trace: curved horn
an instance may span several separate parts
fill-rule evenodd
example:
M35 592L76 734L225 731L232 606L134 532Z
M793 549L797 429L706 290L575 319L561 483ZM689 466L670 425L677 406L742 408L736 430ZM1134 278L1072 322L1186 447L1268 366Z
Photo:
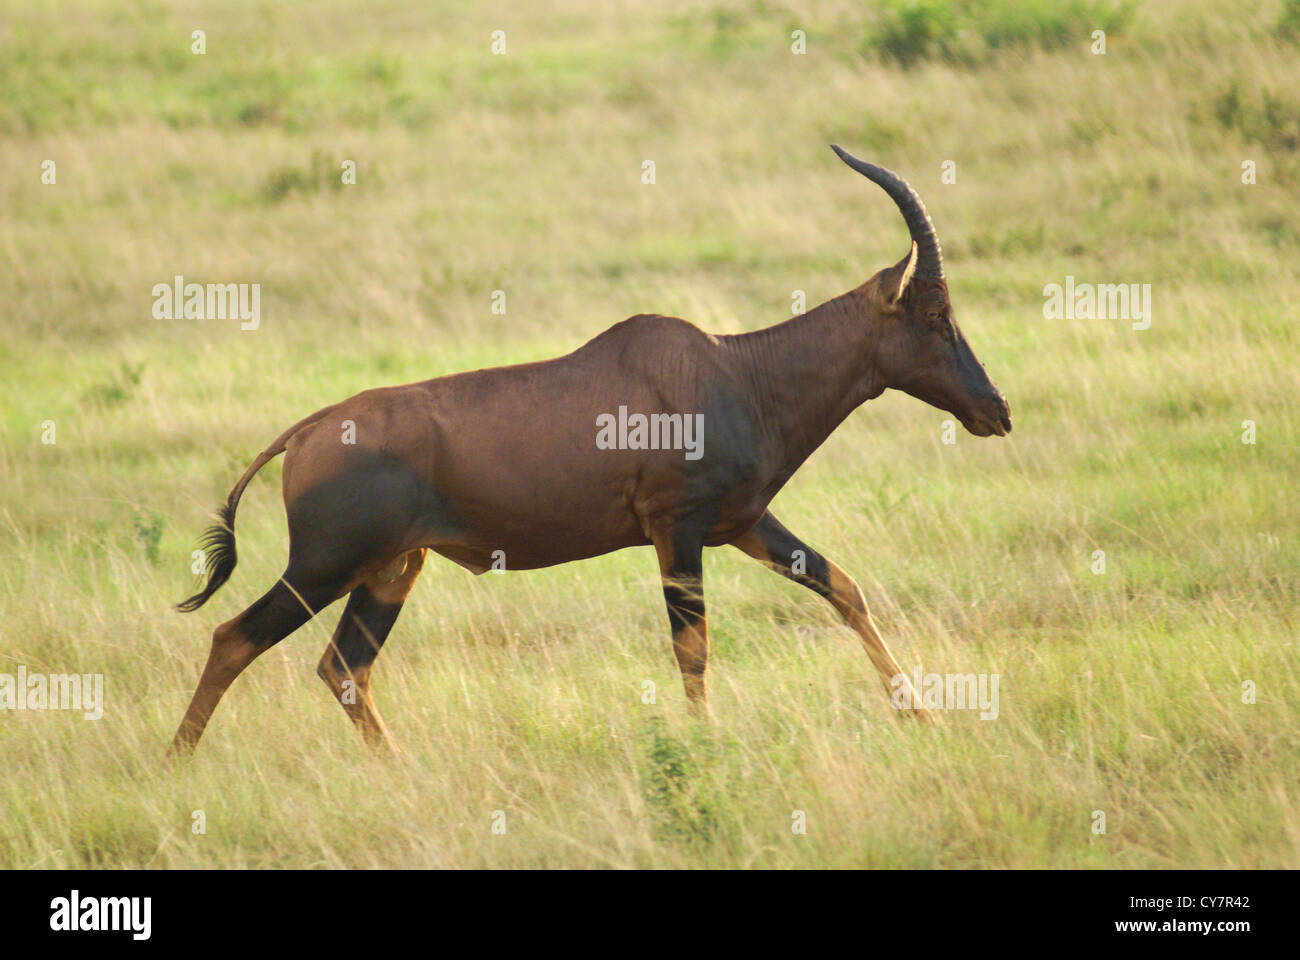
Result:
M850 167L881 187L895 202L907 223L912 239L918 246L918 260L916 275L926 279L943 279L943 273L941 249L932 223L921 199L906 181L885 168L857 159L832 143L832 148L842 161Z

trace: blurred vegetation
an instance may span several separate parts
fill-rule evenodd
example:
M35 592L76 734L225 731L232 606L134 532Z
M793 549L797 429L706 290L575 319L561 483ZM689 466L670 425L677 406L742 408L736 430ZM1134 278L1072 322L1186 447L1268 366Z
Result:
M984 62L1007 50L1023 50L1034 47L1050 50L1073 44L1087 47L1095 30L1103 30L1109 38L1122 34L1132 21L1139 7L1138 0L888 0L880 6L875 24L863 42L863 53L877 53L907 67L924 60L939 59L966 66Z

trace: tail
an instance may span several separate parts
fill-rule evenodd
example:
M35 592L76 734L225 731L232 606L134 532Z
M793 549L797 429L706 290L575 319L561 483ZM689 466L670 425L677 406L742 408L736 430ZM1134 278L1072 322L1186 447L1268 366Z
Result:
M301 429L315 422L333 410L332 406L320 411L290 427L255 459L236 483L225 503L218 511L218 521L206 530L199 540L199 546L205 555L205 571L207 582L201 591L177 604L177 609L182 612L191 612L201 607L229 579L237 564L234 524L237 507L244 490L253 477L264 465L284 451L290 438Z

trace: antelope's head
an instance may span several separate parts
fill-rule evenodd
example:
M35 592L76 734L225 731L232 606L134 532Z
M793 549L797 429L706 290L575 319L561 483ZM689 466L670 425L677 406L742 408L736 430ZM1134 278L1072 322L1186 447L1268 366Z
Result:
M883 386L898 389L956 416L968 431L976 436L1005 435L1011 431L1009 406L972 351L953 316L944 275L940 247L932 223L918 194L902 179L886 169L857 159L833 144L834 151L849 166L883 188L900 209L913 239L910 251L900 262L875 274L864 286L864 321L876 328L875 346L876 364Z

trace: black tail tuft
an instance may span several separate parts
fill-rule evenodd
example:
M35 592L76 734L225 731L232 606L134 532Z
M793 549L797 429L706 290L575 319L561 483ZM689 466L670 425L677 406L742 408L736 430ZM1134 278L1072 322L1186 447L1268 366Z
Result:
M202 606L229 578L235 569L237 558L234 530L234 521L237 498L233 495L218 512L218 522L206 530L198 542L205 555L205 571L208 578L207 583L201 591L177 604L177 609L183 612L192 612Z

